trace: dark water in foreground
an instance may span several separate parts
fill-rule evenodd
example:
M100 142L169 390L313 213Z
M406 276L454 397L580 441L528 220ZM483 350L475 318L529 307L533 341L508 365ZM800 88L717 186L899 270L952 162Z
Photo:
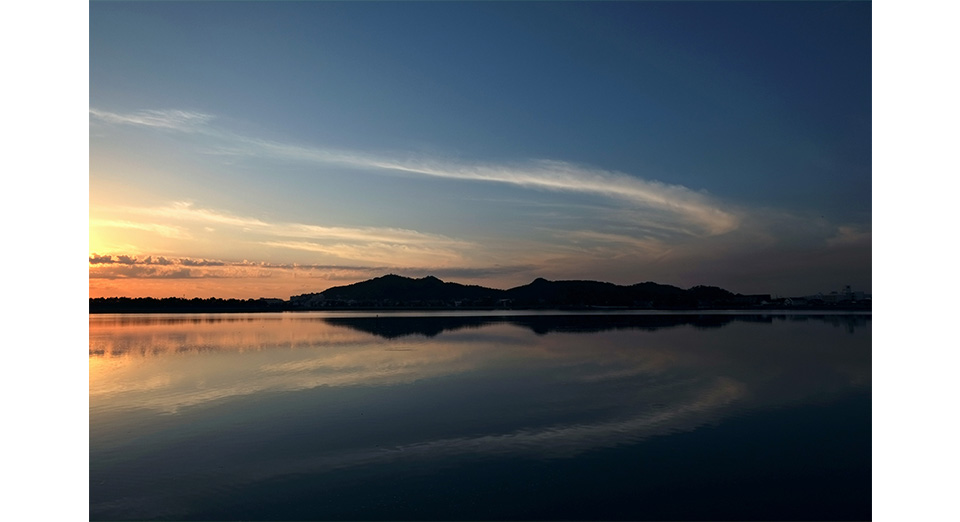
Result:
M389 520L393 519L868 520L871 516L871 320L869 315L782 316L732 315L455 315L331 313L287 314L91 315L90 324L90 518L96 520L137 519Z

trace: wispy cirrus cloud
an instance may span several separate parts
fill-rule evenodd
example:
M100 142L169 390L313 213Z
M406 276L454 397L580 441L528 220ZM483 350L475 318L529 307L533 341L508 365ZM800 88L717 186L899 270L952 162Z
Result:
M181 227L167 225L155 223L148 223L125 220L95 219L90 219L90 226L110 228L122 228L139 230L157 233L163 237L185 239L191 237L190 234Z
M581 166L567 162L551 160L535 160L513 164L472 164L421 158L396 159L361 153L280 144L253 139L246 150L248 154L262 153L280 158L319 163L335 163L358 168L391 171L461 181L495 183L540 190L588 194L615 199L658 214L657 227L666 227L692 235L719 235L735 230L739 225L742 218L736 211L722 208L707 195L682 186L646 180L623 173Z
M342 284L393 273L413 277L435 276L454 280L502 277L532 279L538 271L538 265L530 259L514 256L507 262L489 252L487 246L462 239L397 227L357 227L333 226L272 220L197 206L190 202L179 201L152 207L99 207L96 212L110 216L119 215L124 219L93 219L91 228L92 234L99 234L98 224L122 222L131 230L159 230L165 226L192 233L191 240L173 244L161 242L152 247L141 241L139 246L124 249L106 246L89 257L89 276L92 281L136 279L258 279L276 281L291 287L290 293L296 293L303 281L320 279ZM257 261L231 261L186 255L177 255L170 252L210 252L209 241L217 241L219 252L231 252L245 256L256 251ZM265 262L264 258L281 259L298 259L302 262ZM317 287L313 286L302 291L316 291Z
M621 200L665 214L666 222L679 221L687 233L694 234L719 235L735 230L738 226L741 218L731 211L723 210L706 195L679 185L671 185L655 181L648 181L622 173L584 167L562 161L536 160L520 165L464 165L449 163L421 161L398 162L394 161L378 161L374 165L382 168L437 177L470 181L485 181L546 190L598 195Z
M474 163L423 157L400 157L356 151L298 145L243 136L208 124L214 119L209 115L184 111L143 111L127 114L119 114L91 108L89 113L102 122L116 123L203 133L219 142L213 149L224 154L266 157L282 160L328 165L334 164L375 172L391 172L469 182L496 183L520 188L591 195L615 200L643 211L657 213L657 224L694 236L716 236L736 230L743 219L739 212L725 207L709 195L681 186L643 179L634 175L552 160L534 160L512 163Z
M373 242L410 245L428 245L449 247L469 247L471 243L437 234L424 233L414 230L395 227L356 227L324 226L304 223L284 222L270 222L258 219L205 208L196 207L193 203L180 201L161 207L136 208L132 207L124 208L125 212L169 220L221 225L258 231L267 236L276 237L344 240L352 242Z
M213 120L213 116L199 112L179 110L143 110L125 114L111 112L90 108L88 114L104 122L118 124L143 126L183 131L199 130L199 127Z

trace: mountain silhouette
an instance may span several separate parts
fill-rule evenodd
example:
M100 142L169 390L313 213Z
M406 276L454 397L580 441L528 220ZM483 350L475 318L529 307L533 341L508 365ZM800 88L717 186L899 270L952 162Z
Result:
M242 300L235 299L131 298L123 297L89 298L90 313L117 313L262 312L355 309L463 309L487 310L492 309L593 310L616 309L690 310L721 309L778 309L789 308L847 310L870 310L870 301L807 302L802 298L795 304L783 299L771 299L769 294L741 295L715 286L697 286L687 289L651 282L644 282L626 286L605 282L582 280L551 281L540 277L528 284L504 290L442 281L432 276L413 278L391 274L348 285L332 287L322 292L291 296L289 300L263 298Z
M375 301L438 301L498 299L504 291L473 285L463 285L458 283L444 282L433 276L416 279L392 274L345 286L333 287L322 292L325 299L336 300Z
M589 307L638 308L696 308L704 306L741 306L747 304L758 304L763 296L742 296L717 287L699 286L686 290L673 286L647 282L624 286L611 283L585 280L551 281L539 277L529 284L505 290L442 281L432 276L416 279L392 274L349 285L333 287L319 293L291 297L291 305L308 307L353 306L371 307L414 306L545 308L580 308Z

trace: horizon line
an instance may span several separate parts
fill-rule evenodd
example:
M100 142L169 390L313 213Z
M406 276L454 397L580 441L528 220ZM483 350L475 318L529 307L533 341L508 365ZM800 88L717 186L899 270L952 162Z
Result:
M717 288L739 296L768 295L772 298L783 298L778 294L771 293L745 294L731 291L716 285L698 284L686 288L676 285L648 280L629 284L619 284L607 281L588 279L557 279L553 280L538 276L526 284L503 289L476 284L465 284L454 281L444 280L433 275L428 275L421 277L412 277L391 272L378 276L341 285L336 285L317 292L308 292L292 295L286 298L275 297L223 298L215 296L205 297L194 297L190 298L173 296L161 297L152 296L144 297L113 296L105 297L88 297L88 299L183 299L191 300L196 299L212 299L235 300L241 301L279 299L286 301L294 297L309 295L320 295L332 289L347 287L392 276L415 281L430 279L435 279L445 284L455 284L467 287L477 287L504 292L530 285L540 280L550 283L577 282L596 283L608 284L613 286L626 288L642 284L649 283L661 286L669 286L685 291L700 287L707 288ZM813 294L797 295L788 297L806 297L818 295L827 295L841 293L836 290L831 290L826 293L822 291ZM864 292L864 296L872 296L872 292Z

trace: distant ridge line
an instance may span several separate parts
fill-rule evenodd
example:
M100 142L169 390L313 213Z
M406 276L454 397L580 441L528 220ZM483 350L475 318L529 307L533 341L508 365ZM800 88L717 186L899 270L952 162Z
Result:
M122 297L90 298L90 313L221 312L261 312L358 309L393 310L421 310L451 309L478 310L501 309L563 309L586 310L647 309L676 310L797 308L859 310L870 309L870 301L814 302L800 298L772 299L769 294L742 295L714 286L698 285L685 290L675 286L649 282L625 285L589 280L570 280L552 281L539 277L528 284L503 290L443 281L433 276L414 278L392 274L387 275L347 285L331 287L321 292L296 295L288 299L240 299L130 298Z

